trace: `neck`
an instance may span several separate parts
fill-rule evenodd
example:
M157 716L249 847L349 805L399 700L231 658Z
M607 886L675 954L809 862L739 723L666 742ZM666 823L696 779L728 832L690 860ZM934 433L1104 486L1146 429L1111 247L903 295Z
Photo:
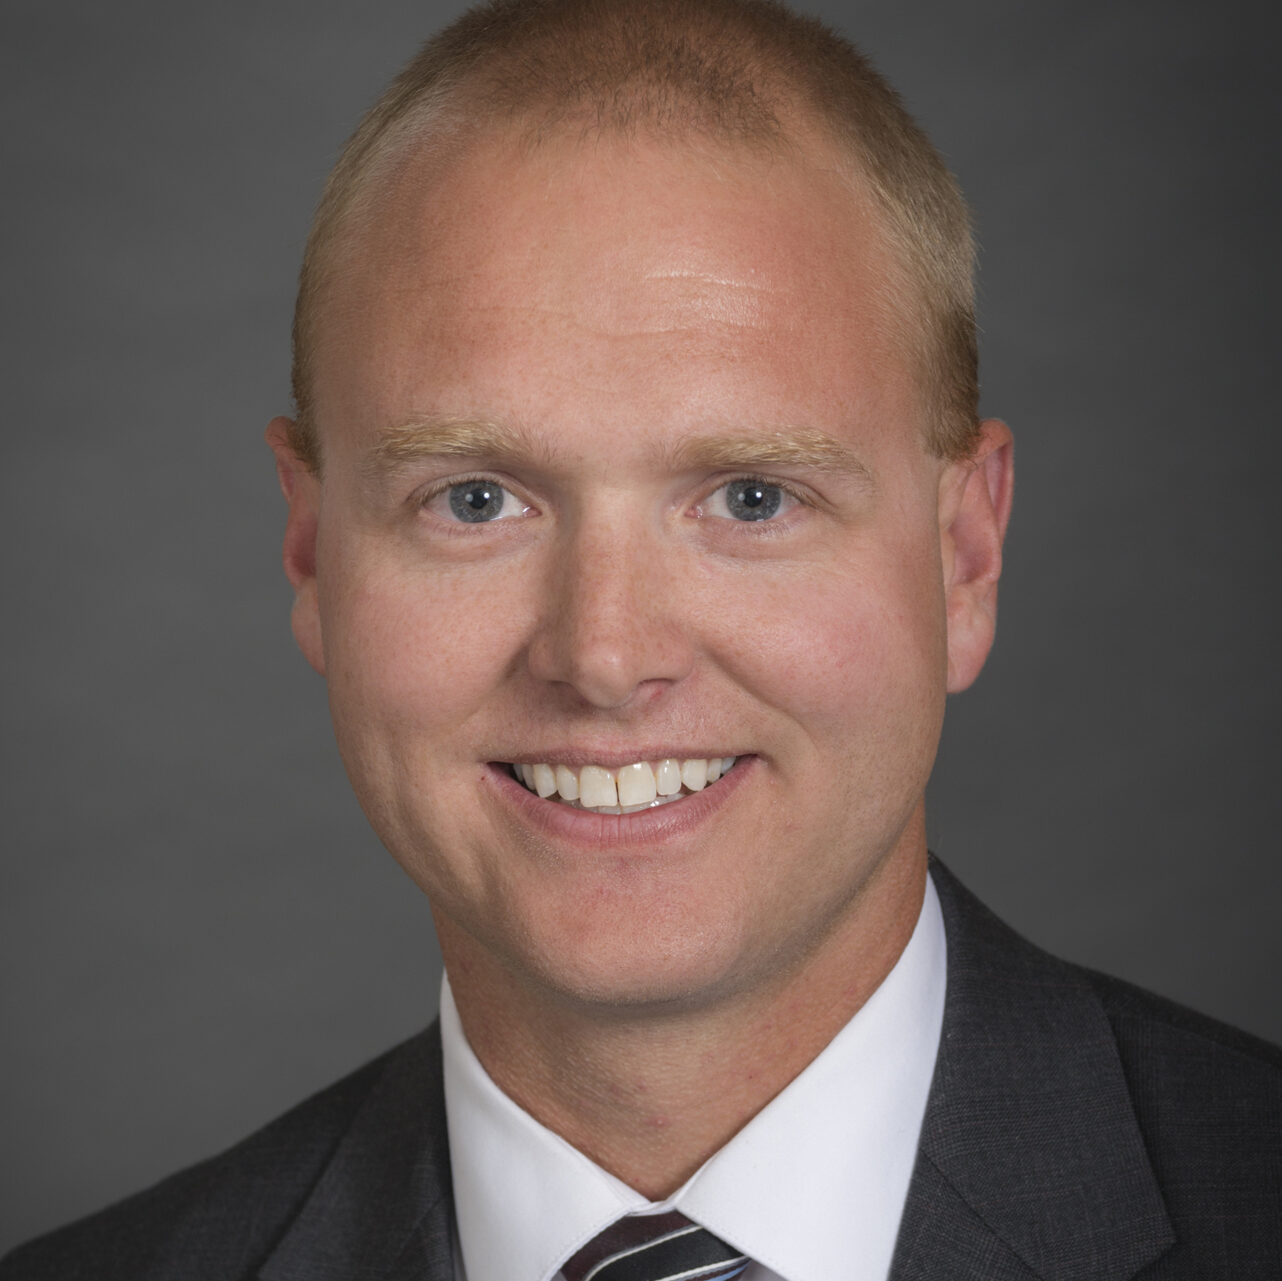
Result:
M443 919L436 922L455 1000L468 1042L494 1083L533 1117L646 1198L660 1201L673 1193L822 1051L888 976L910 938L920 912L925 883L925 848L917 859L891 859L879 869L845 918L794 967L766 986L702 1005L623 1012L587 1007L520 981L509 968L478 963L476 942Z

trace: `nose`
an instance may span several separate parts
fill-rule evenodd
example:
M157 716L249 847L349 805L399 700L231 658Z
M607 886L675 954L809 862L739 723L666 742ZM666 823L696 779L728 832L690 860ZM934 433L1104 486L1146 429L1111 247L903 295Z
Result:
M600 709L626 709L640 698L679 681L691 670L694 653L688 626L658 541L612 522L610 528L590 528L588 520L559 546L553 563L545 570L542 614L528 651L529 670L536 679L572 689L585 703Z

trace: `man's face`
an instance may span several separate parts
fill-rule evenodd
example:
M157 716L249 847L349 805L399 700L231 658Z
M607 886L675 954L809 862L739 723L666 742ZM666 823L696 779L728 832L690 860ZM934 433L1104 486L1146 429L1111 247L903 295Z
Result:
M308 658L326 674L339 744L359 799L383 841L431 898L450 964L498 964L534 989L585 1002L705 1001L749 990L839 935L887 861L923 858L922 797L940 731L949 656L947 593L952 556L939 511L961 492L960 474L926 453L911 372L891 329L892 259L870 211L822 156L784 160L684 145L548 143L530 156L496 138L448 163L407 162L351 256L328 306L315 361L324 479L297 478L296 537L316 551L295 556L296 630ZM641 764L716 760L738 761L720 781L632 813L600 813L530 791L509 767L544 765L573 792L592 765L649 788Z

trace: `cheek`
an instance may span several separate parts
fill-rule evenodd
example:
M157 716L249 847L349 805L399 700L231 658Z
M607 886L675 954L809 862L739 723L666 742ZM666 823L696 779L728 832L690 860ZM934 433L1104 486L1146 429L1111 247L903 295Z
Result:
M513 597L500 578L485 581L446 570L427 570L350 554L333 565L331 573L323 578L320 604L330 696L341 731L347 734L414 735L429 742L441 741L470 718L492 692L510 664L518 628L513 611Z
M873 737L894 734L906 718L905 734L912 734L923 713L931 721L941 714L947 666L945 617L938 568L931 548L920 545L852 549L845 559L781 576L777 583L759 583L751 626L725 632L721 648L724 660L757 695L791 716L813 737L825 739L824 748L849 752L869 745Z

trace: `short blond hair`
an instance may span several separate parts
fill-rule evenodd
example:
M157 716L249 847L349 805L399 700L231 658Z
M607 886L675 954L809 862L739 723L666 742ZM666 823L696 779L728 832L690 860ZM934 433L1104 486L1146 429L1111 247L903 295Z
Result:
M896 93L851 43L815 19L798 15L774 0L489 0L464 14L428 41L362 120L330 174L307 241L294 316L292 385L295 404L294 449L314 471L321 463L313 400L315 336L327 276L339 237L376 202L377 178L411 141L465 136L516 124L530 144L552 134L648 133L788 147L790 125L817 123L836 141L870 191L912 298L900 301L921 382L927 447L941 458L965 457L978 439L978 370L973 281L974 249L967 206L951 173Z

